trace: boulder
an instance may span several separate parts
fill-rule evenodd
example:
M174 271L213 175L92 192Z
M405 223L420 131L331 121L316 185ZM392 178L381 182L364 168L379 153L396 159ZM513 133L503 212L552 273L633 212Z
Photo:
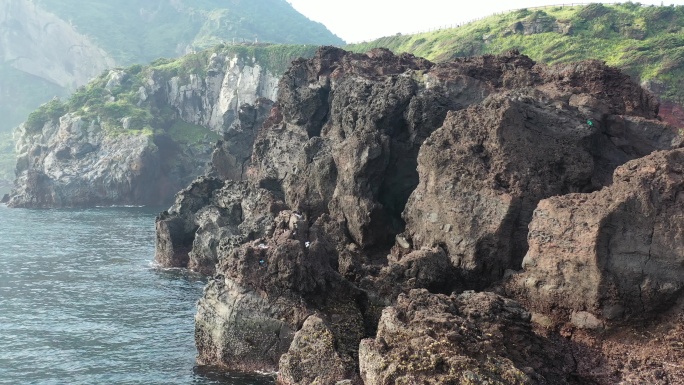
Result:
M395 248L389 256L387 265L382 267L378 274L370 274L361 278L359 285L373 293L377 302L383 306L391 306L400 293L407 293L412 289L427 289L433 293L442 293L449 294L454 286L453 278L457 273L451 264L447 253L439 247L430 249L426 248L403 253Z
M278 381L285 385L318 385L335 384L353 378L353 380L348 380L348 385L362 385L356 369L356 363L353 355L341 355L336 349L337 341L333 332L319 316L311 315L304 323L301 329L297 332L287 353L281 356L279 366Z
M365 385L415 384L567 384L572 382L567 374L573 370L574 364L571 354L545 339L534 334L530 325L530 314L516 302L491 293L466 292L458 296L435 295L423 290L413 290L408 294L400 295L395 306L383 310L376 338L362 340L359 350L360 372Z
M571 194L542 200L534 213L529 235L529 250L523 261L524 273L514 276L514 283L534 307L548 312L552 309L574 312L571 318L589 320L593 326L599 321L590 319L597 317L605 320L618 321L651 317L669 306L684 291L684 149L656 152L646 157L629 162L615 170L613 185L591 194Z
M410 198L403 215L407 223L406 238L411 240L415 248L441 246L448 252L453 265L461 271L461 276L471 287L482 288L502 277L505 270L518 268L527 249L527 227L538 202L547 197L575 192L591 192L611 183L613 170L620 164L659 149L668 149L681 143L681 137L671 127L655 122L646 122L642 125L633 124L644 118L608 115L602 120L590 120L579 108L568 105L556 106L557 100L551 99L542 91L528 89L497 94L465 110L449 113L443 125L425 141L418 156L418 171L421 180Z

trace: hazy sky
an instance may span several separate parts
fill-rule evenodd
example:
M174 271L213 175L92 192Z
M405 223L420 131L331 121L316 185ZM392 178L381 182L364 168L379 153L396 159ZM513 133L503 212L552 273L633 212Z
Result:
M456 24L508 10L537 6L561 4L563 0L511 0L507 1L495 0L420 0L416 1L386 0L288 0L297 10L311 19L323 23L333 32L348 42L357 42L395 34L398 32L409 33L419 32L442 26ZM642 4L669 5L669 4L684 5L684 0L670 1L638 1ZM606 3L614 1L594 1Z

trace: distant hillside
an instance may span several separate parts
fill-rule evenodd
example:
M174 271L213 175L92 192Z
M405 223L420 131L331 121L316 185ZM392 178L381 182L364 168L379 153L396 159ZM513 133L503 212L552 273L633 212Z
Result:
M14 154L6 151L12 147L9 131L27 118L28 114L42 104L55 97L64 98L90 79L115 66L125 66L137 63L144 64L162 57L175 57L222 43L266 43L329 45L341 45L345 42L330 32L321 24L310 20L298 12L285 0L115 0L1 0L0 5L0 123L0 179L13 179Z
M222 42L251 42L255 41L286 44L341 45L344 41L330 32L323 24L310 20L298 12L286 0L150 0L146 1L134 0L90 0L83 2L68 0L35 0L45 9L74 24L79 31L92 38L120 64L145 63L161 57L177 56L193 49L200 50Z
M450 58L486 54L497 54L514 48L536 60L549 64L587 59L599 59L622 69L657 93L664 101L682 104L684 100L684 6L642 6L637 3L626 3L617 5L594 4L586 6L562 7L550 7L532 10L524 9L500 15L496 15L457 28L413 35L385 37L368 43L351 45L345 48L364 53L372 48L386 47L395 52L407 52L436 61L442 61Z

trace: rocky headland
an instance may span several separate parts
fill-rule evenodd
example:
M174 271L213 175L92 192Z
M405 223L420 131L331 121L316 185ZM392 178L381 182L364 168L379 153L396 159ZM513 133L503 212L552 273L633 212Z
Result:
M251 153L251 138L267 117L277 94L278 74L248 54L221 49L176 60L164 60L150 67L133 66L128 68L111 70L77 92L66 103L55 99L30 115L28 120L18 128L16 179L9 201L11 207L90 207L98 205L148 205L171 204L175 193L205 172L212 157L222 160L222 167L215 171L217 175L240 179L240 168ZM291 60L286 53L280 60L287 62ZM230 171L223 170L230 161ZM223 138L217 145L216 137Z
M238 370L276 371L281 384L681 384L683 376L684 258L684 155L681 132L658 120L658 101L628 76L596 60L547 67L515 52L454 60L438 64L406 54L397 56L381 48L360 55L325 46L312 59L295 61L279 82L277 103L254 136L245 139L238 155L225 148L225 156L212 158L212 172L199 178L178 194L174 206L157 217L157 261L165 266L184 267L212 276L198 304L195 333L199 364ZM245 163L226 161L251 150Z

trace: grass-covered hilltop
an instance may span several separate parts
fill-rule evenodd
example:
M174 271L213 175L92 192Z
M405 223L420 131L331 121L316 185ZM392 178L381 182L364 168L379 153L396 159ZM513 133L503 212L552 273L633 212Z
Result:
M519 10L492 16L455 28L411 35L390 36L366 43L350 45L348 49L358 52L365 52L374 47L386 47L397 53L407 52L435 61L443 61L451 58L487 54L496 54L515 49L537 61L549 64L590 59L604 60L608 65L619 67L660 96L663 101L681 104L684 100L684 6L648 6L629 2L615 5L592 4L585 6L555 6Z

